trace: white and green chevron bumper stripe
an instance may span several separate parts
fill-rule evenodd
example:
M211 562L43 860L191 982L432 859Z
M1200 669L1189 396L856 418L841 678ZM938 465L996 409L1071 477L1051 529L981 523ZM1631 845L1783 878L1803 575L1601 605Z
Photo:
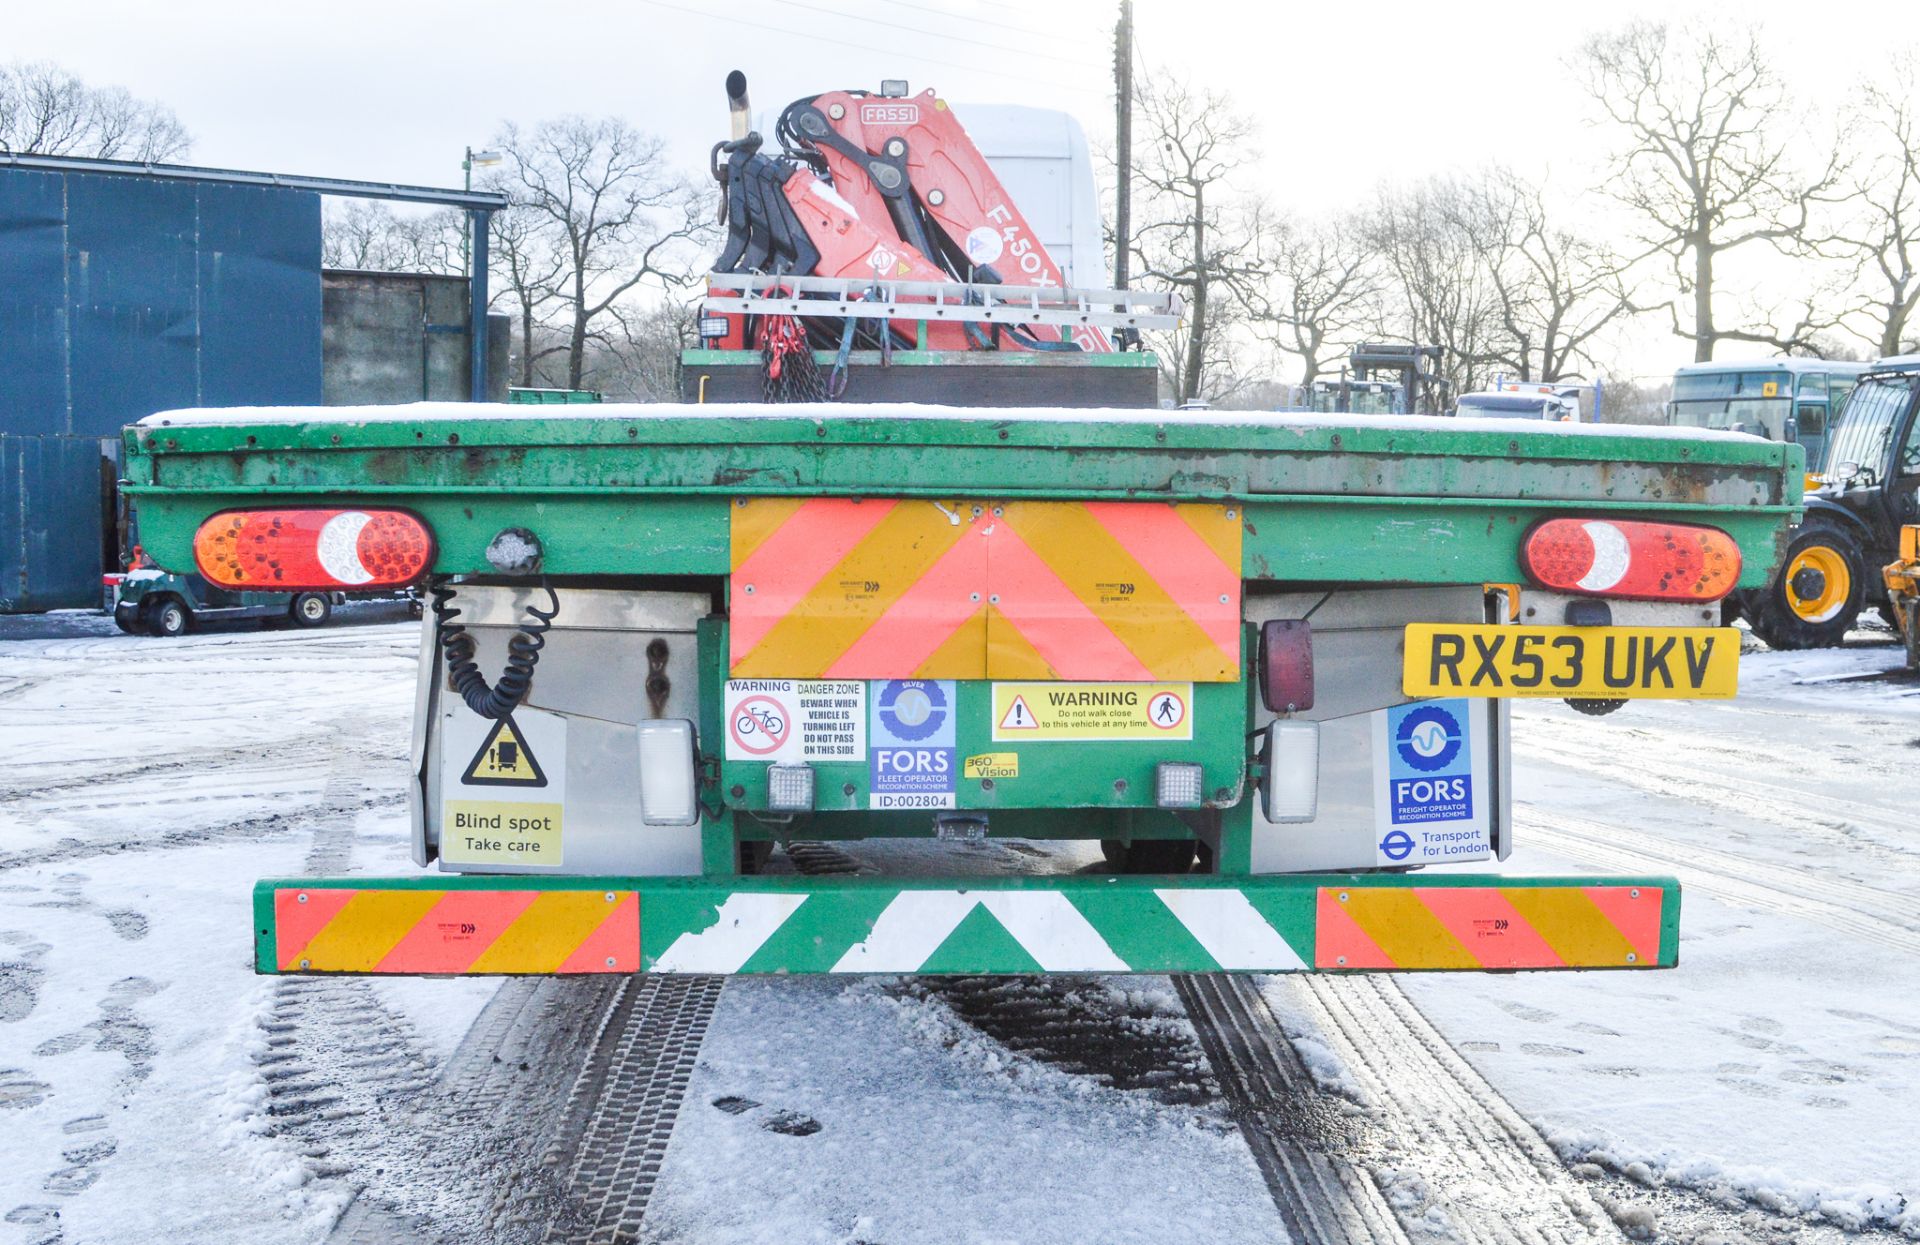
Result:
M713 923L675 933L648 962L649 971L722 974L790 971L888 974L954 972L1079 973L1151 971L1189 963L1212 969L1301 970L1307 964L1280 930L1285 913L1263 914L1240 889L1188 890L1131 888L1124 890L862 890L800 895L785 893L734 893L713 913Z
M256 962L261 972L530 973L546 972L983 974L1665 967L1677 960L1679 887L1667 879L1450 876L1087 877L908 880L873 877L669 878L455 877L268 881L256 887Z

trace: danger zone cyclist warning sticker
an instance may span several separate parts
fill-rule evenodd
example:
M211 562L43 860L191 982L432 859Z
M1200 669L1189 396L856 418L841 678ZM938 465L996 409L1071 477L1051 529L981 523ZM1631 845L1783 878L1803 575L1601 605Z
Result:
M728 681L725 694L726 733L725 756L731 761L838 762L866 764L868 689L864 681L747 679Z
M1129 740L1191 740L1192 734L1191 708L1193 695L1191 683L994 683L993 688L993 737L994 742Z

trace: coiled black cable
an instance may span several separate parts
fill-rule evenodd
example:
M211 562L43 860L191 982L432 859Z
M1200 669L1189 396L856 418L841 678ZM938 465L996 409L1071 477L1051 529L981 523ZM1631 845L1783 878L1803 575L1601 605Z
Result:
M528 604L525 611L534 620L521 626L508 643L509 654L504 669L496 684L490 686L474 660L475 640L457 620L462 612L449 604L457 591L443 579L429 586L436 623L436 633L454 688L476 714L489 719L506 719L527 692L548 630L559 611L557 595L543 577L540 584L551 600L547 611Z

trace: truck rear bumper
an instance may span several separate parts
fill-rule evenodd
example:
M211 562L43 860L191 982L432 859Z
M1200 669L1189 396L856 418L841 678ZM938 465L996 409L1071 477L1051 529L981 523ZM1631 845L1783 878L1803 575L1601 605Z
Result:
M942 974L1510 970L1673 967L1677 961L1680 888L1672 878L1412 876L1380 874L1241 877L1109 877L905 879L875 877L625 878L443 876L414 879L293 879L260 881L254 897L256 970L264 974L532 975L637 972L716 974L831 973Z

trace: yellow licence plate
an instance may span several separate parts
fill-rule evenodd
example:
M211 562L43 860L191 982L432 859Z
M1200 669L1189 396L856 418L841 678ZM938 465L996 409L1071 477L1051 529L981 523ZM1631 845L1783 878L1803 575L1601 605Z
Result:
M1403 691L1415 697L1728 698L1736 694L1740 640L1734 628L1604 626L1594 627L1447 624L1411 624L1404 630Z

